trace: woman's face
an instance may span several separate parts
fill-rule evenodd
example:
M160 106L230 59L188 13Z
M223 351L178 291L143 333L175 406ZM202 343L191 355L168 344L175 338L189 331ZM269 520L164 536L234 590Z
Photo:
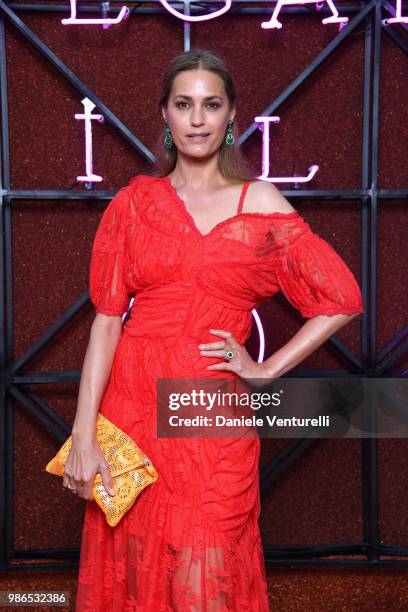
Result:
M235 115L235 109L230 109L222 78L210 71L197 69L184 71L178 74L174 80L172 89L169 99L167 109L162 109L163 116L169 125L173 140L179 152L192 157L205 157L217 151L222 144L224 139L229 119L233 119ZM201 137L194 137L193 134L208 134Z

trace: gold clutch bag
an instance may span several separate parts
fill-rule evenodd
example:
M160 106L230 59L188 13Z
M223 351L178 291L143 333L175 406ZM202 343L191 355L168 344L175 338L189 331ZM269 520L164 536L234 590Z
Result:
M109 466L116 495L110 496L104 488L101 475L97 473L94 480L93 489L93 497L106 516L107 523L111 526L115 526L132 506L140 492L158 479L158 473L147 456L128 435L101 414L98 413L96 424L96 437L102 452ZM63 476L66 461L72 445L72 435L65 442L55 456L47 465L45 471L58 476Z

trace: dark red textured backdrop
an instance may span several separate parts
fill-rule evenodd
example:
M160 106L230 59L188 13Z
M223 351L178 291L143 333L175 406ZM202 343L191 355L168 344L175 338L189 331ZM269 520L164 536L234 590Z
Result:
M182 22L171 16L137 16L111 28L62 26L62 14L22 14L24 21L112 110L151 149L163 124L156 108L162 74L167 62L182 51ZM305 174L312 163L320 166L311 188L357 188L361 187L364 33L360 30L353 33L310 79L278 110L282 122L272 127L271 163L275 175ZM87 289L90 248L105 202L72 200L24 201L13 201L14 347L16 360ZM12 188L35 189L76 187L76 176L83 173L83 123L75 120L74 113L82 112L81 97L9 23L6 28ZM358 542L363 540L361 517L361 454L358 440L321 441L271 489L264 504L261 520L264 541L270 544L300 544ZM238 124L242 132L336 35L336 26L322 26L320 14L297 17L283 16L283 30L264 31L259 24L267 17L227 15L192 27L192 45L216 50L226 59L234 75L238 94ZM78 547L84 503L62 489L61 480L44 473L42 468L61 445L16 403L14 547L19 548ZM406 163L408 110L407 56L383 33L381 56L379 188L399 188L408 184L408 167ZM380 200L378 219L378 308L377 345L380 350L406 323L408 300L404 282L407 249L403 201ZM408 545L408 522L405 510L408 481L408 444L404 441L380 441L381 540ZM360 281L360 204L355 201L296 200L292 202L314 229L339 251ZM319 591L317 570L304 585L305 570L284 577L280 570L270 569L272 610L328 609L349 610L362 598L342 596L347 584L332 575L332 588ZM100 188L118 190L133 176L149 171L147 164L110 125L93 122L94 171L104 177ZM81 368L94 311L89 305L28 366L33 371ZM266 302L260 309L267 337L267 356L287 341L300 325L291 308L279 299ZM35 390L72 424L76 407L77 385L38 385ZM341 367L345 364L326 346L302 363L302 367ZM261 173L261 134L258 130L243 147L257 174ZM360 317L338 333L338 337L358 354ZM285 441L277 440L264 445L263 462L280 448ZM390 599L375 594L377 610L389 607ZM364 571L358 585L376 592ZM249 347L255 356L257 344L254 332ZM396 366L407 367L407 360L400 359Z

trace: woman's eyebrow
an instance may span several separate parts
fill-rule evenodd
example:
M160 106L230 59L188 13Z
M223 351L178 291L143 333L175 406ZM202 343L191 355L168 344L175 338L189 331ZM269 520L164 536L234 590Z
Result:
M192 97L184 94L178 94L174 97L180 97L188 100L192 100ZM219 98L221 101L222 99L222 97L218 95L214 95L207 96L203 99L208 100L215 98Z

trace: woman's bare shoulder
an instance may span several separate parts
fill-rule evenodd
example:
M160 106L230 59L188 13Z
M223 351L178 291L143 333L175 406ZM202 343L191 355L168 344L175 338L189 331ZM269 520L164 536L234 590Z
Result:
M245 203L244 207L246 212L274 213L276 212L285 214L297 212L295 209L290 203L280 192L280 191L273 183L258 179L254 179L249 185L245 199Z

